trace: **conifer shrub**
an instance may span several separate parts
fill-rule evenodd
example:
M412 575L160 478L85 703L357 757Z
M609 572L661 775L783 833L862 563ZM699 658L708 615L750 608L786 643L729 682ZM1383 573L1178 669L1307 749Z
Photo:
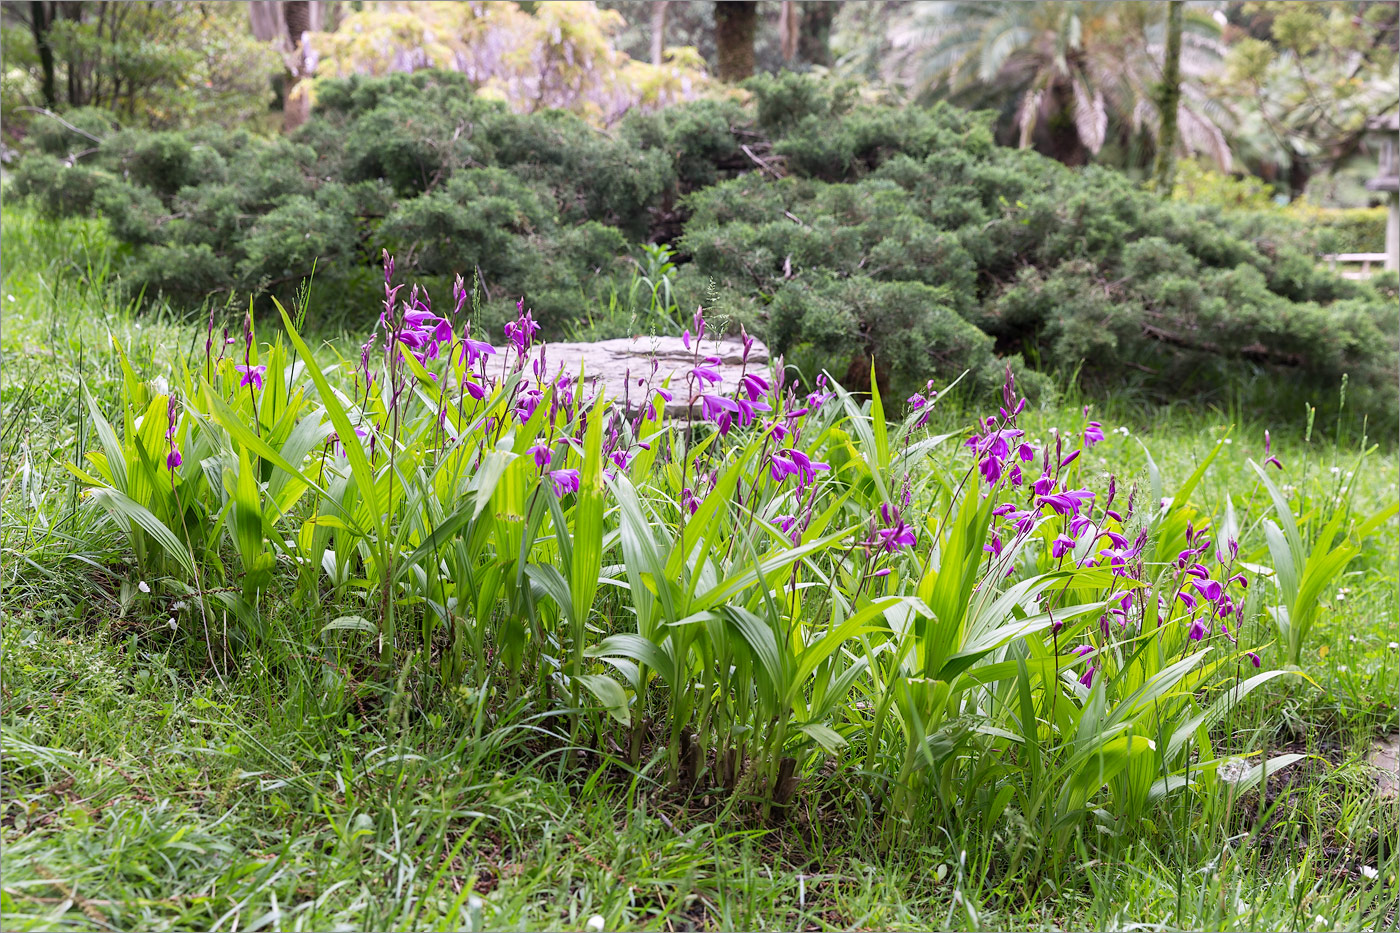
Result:
M275 295L286 303L314 267L320 322L360 327L375 314L373 263L386 247L432 296L446 296L456 275L478 284L485 323L505 321L522 297L549 334L562 335L611 306L631 323L635 310L616 300L639 271L628 259L637 242L663 242L674 248L674 321L702 303L769 340L777 350L857 384L871 360L884 389L907 396L927 375L969 371L969 386L999 385L1005 361L1015 362L1029 393L1076 372L1085 388L1107 393L1128 385L1164 398L1203 393L1219 403L1236 403L1238 385L1260 386L1260 403L1291 406L1331 395L1347 373L1353 398L1386 413L1396 407L1396 304L1374 285L1342 279L1316 259L1328 241L1285 212L1211 199L1163 199L1102 166L1071 169L1032 152L995 146L989 116L946 106L902 107L848 84L792 74L756 77L744 86L748 99L701 100L631 117L606 133L563 111L520 115L478 95L460 73L419 72L324 82L312 120L287 139L216 128L155 132L120 129L110 115L85 109L58 121L37 119L30 152L15 170L14 190L50 215L103 214L117 237L133 246L127 286L188 304Z

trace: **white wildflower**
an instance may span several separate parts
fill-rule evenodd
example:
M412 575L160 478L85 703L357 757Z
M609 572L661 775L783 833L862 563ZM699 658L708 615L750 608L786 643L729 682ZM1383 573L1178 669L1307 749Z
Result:
M588 920L586 924L586 930L590 933L601 933L605 929L606 919L600 915L593 915Z
M1370 880L1374 880L1378 878L1379 874L1378 870L1374 867L1368 865L1360 866L1360 872L1362 876Z
M138 590L145 594L149 594L151 591L149 584L143 580L138 582Z

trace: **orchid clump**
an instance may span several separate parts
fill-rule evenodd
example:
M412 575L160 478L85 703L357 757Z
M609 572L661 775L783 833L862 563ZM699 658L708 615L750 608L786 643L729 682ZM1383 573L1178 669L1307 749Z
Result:
M376 637L371 666L433 665L432 684L498 688L502 702L530 704L558 721L561 748L605 747L637 767L659 751L668 780L751 799L772 818L791 804L797 783L827 757L874 775L869 792L888 795L888 838L921 824L931 800L941 821L957 822L960 789L982 760L1025 815L1066 827L1094 808L1139 819L1163 774L1175 793L1186 789L1203 702L1234 702L1223 683L1242 693L1279 674L1259 636L1258 568L1234 521L1195 510L1189 482L1169 498L1122 460L1121 434L1088 417L1072 430L1037 432L1009 369L1000 396L960 432L933 434L948 387L928 383L895 419L886 414L877 378L860 399L822 373L802 384L785 365L756 366L753 338L741 330L738 353L717 349L714 324L697 308L682 335L685 365L664 374L655 360L628 374L618 398L552 362L539 323L521 300L499 347L474 335L470 295L460 278L443 314L424 290L397 282L386 254L381 313L355 359L325 369L285 315L285 338L259 347L248 320L242 344L206 337L206 366L177 396L131 388L130 428L79 475L115 517L137 502L170 533L128 522L135 551L187 581L203 575L240 595L231 603L254 643L260 603L282 567L294 567L301 605L349 605ZM1106 476L1085 464L1089 449L1116 471ZM1182 736L1156 747L1144 736ZM203 536L182 533L192 515Z

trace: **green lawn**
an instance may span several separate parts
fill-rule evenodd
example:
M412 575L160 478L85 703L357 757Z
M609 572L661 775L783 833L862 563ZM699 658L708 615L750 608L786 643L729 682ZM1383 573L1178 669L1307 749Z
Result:
M117 404L123 374L109 332L141 378L177 378L179 365L203 352L203 321L179 321L169 310L135 315L115 296L112 246L96 223L50 224L7 210L3 232L3 523L0 527L3 705L0 925L7 929L239 930L416 929L1395 929L1399 857L1397 799L1381 797L1363 757L1374 739L1397 729L1397 533L1392 519L1326 593L1303 654L1303 677L1283 677L1252 692L1211 735L1217 747L1309 756L1240 799L1172 796L1150 831L1119 845L1086 821L1049 870L1026 871L1013 856L1036 829L994 815L988 832L943 829L881 845L862 758L834 759L808 776L787 820L768 824L738 798L675 791L657 754L633 768L610 756L572 756L550 734L567 729L557 713L525 700L506 705L492 686L422 693L419 677L383 678L328 662L285 589L268 597L265 642L230 663L211 657L215 632L174 631L115 530L84 502L64 465L94 445L80 390L85 385L102 407ZM1228 435L1193 501L1208 512L1258 516L1269 500L1245 461L1262 459L1264 427L1272 428L1285 492L1307 491L1318 502L1354 473L1356 510L1369 514L1396 500L1396 451L1364 451L1357 419L1324 438L1305 424L1257 425L1240 413L1097 406L1108 438L1086 455L1085 472L1146 473L1145 445L1172 490ZM1027 432L1080 424L1080 401L1028 411ZM969 414L942 410L946 431L965 428Z

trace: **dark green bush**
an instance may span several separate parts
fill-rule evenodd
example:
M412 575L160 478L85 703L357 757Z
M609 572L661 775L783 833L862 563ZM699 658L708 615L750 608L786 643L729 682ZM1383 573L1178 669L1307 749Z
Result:
M1197 393L1227 403L1229 386L1286 386L1263 404L1292 404L1297 394L1329 398L1344 372L1370 405L1394 410L1396 305L1372 285L1342 279L1317 263L1318 239L1281 210L1239 210L1159 198L1107 168L1071 169L1031 152L996 147L988 116L949 107L901 107L874 99L854 86L787 73L747 81L751 102L706 100L628 118L611 136L559 111L523 116L477 96L460 74L416 73L326 82L312 119L289 139L207 128L178 133L118 131L107 114L90 111L69 115L81 132L40 118L32 134L34 150L16 169L13 189L51 214L105 213L116 236L137 246L125 281L184 303L270 293L286 301L315 265L318 320L359 326L377 314L379 250L395 252L401 272L445 301L455 275L481 283L483 326L497 327L521 296L555 337L610 306L626 320L638 310L616 304L634 270L625 260L629 244L648 238L678 247L674 293L680 309L704 303L765 337L804 369L826 368L858 385L871 358L888 391L905 396L932 373L949 378L969 369L973 387L999 382L1003 358L1048 374L1079 373L1085 388L1107 392L1128 384L1168 398ZM1033 373L1021 380L1031 389L1050 384Z

